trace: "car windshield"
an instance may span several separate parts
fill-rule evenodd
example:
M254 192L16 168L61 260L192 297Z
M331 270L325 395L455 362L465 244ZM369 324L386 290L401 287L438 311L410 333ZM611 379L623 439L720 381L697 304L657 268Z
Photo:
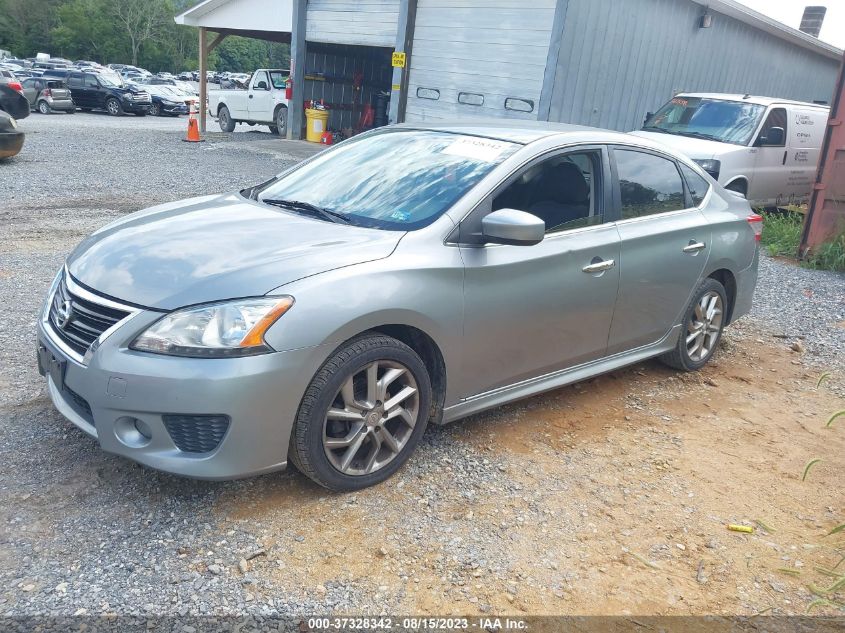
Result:
M292 172L266 185L257 196L258 200L295 203L300 209L304 205L326 210L352 224L390 230L412 230L429 224L441 215L497 165L519 148L516 144L492 139L431 131L401 130L380 133L343 144L323 154Z
M654 131L713 140L742 145L748 144L764 113L765 106L744 102L696 97L678 96L665 105L646 122L643 130Z
M97 75L101 84L101 85L109 87L123 87L123 82L119 75L110 73L101 73Z

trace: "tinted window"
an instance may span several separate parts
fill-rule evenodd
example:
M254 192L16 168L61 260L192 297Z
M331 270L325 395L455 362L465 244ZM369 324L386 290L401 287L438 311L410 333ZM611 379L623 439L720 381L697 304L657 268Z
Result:
M680 166L688 187L694 206L699 206L702 202L709 189L709 184L706 179L687 166L682 164Z
M673 161L642 152L627 150L616 150L615 155L621 194L621 219L625 219L678 210L685 208L684 190L679 172Z
M85 75L85 87L94 88L98 87L99 85L96 77L91 75Z
M785 108L774 108L769 114L764 123L758 136L758 138L764 138L768 136L769 130L773 127L781 127L784 131L784 143L779 144L778 146L784 146L787 129L787 113Z
M540 217L545 222L547 234L602 223L603 219L596 195L601 163L599 152L578 152L553 157L530 166L518 175L516 179L497 195L493 201L492 210L511 208L526 211Z
M513 153L520 146L508 142L441 132L402 130L382 133L344 143L319 155L314 159L281 178L270 183L260 193L259 200L279 199L304 202L346 215L352 224L395 230L409 230L427 225L447 210L498 164Z
M68 84L70 88L80 88L83 84L82 79L82 75L77 74L69 75Z

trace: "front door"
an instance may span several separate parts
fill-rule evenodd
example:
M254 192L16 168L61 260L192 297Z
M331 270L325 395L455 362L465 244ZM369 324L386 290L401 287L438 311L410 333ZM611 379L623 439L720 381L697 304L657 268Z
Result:
M615 225L604 221L610 178L606 148L587 148L576 151L559 152L529 164L505 183L461 225L461 238L477 233L483 215L500 208L514 208L532 213L546 221L546 238L534 246L489 245L460 247L465 266L464 373L466 383L459 388L467 397L603 357L618 287L620 243Z
M271 91L270 80L266 71L256 72L252 80L250 87L248 102L248 107L249 119L255 121L271 121L273 112L273 92Z
M617 199L620 204L620 219L617 225L621 242L619 291L608 343L608 356L654 343L666 336L680 319L703 271L710 249L711 232L707 221L686 190L677 163L664 155L638 150L617 148L613 150L618 180ZM702 199L697 192L697 202Z
M752 205L774 206L789 203L790 189L788 182L788 169L786 165L788 159L789 151L786 146L786 137L790 130L786 109L782 107L776 107L770 110L754 142L756 152L753 175L750 182L747 197ZM772 143L770 134L771 128L781 128L784 132L783 141Z

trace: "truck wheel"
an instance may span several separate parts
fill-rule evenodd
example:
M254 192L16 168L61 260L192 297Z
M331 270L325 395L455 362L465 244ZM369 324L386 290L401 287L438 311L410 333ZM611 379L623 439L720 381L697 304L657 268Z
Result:
M49 105L46 101L42 100L37 103L37 108L40 113L45 115L51 113L51 109Z
M287 130L287 121L288 111L285 106L281 106L276 113L275 122L275 126L271 126L271 131L278 136L285 137Z
M117 99L113 98L109 98L106 102L105 106L108 113L113 116L121 116L123 113L122 107Z
M235 123L232 119L228 109L225 105L220 107L218 114L218 121L222 132L230 133L234 131L235 127Z

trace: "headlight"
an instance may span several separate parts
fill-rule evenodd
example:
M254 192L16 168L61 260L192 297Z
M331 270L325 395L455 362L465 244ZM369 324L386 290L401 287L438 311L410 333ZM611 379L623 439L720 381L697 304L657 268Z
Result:
M692 159L696 163L717 181L719 177L721 164L719 160L711 159Z
M264 340L265 333L274 322L290 309L294 302L291 296L278 296L247 299L195 307L172 312L155 323L133 341L130 346L132 350L179 356L218 358L247 356L274 351Z

